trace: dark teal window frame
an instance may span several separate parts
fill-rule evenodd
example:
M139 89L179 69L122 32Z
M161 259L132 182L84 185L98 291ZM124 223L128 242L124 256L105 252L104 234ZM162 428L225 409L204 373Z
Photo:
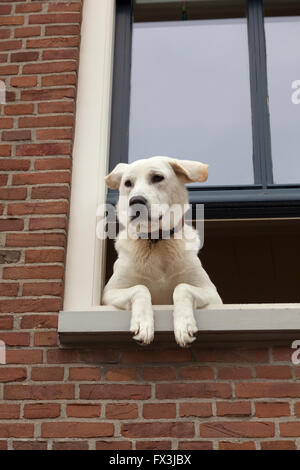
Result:
M264 9L263 0L247 0L247 13L252 121L254 184L238 186L206 186L202 188L189 188L190 204L205 203L205 218L213 218L300 217L300 185L284 185L274 184L273 178L271 144L270 121L268 103L268 90L266 56L266 46L264 24ZM116 0L116 19L112 106L110 152L110 159L109 166L111 171L118 162L128 162L128 146L130 95L131 53L132 41L132 0ZM108 190L108 202L116 203L118 195L116 191Z

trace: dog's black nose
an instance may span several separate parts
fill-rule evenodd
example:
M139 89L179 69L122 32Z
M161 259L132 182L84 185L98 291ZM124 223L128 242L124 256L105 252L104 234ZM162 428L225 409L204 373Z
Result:
M141 196L133 196L130 200L129 202L129 206L136 205L136 204L143 205L147 206L147 199L145 197Z

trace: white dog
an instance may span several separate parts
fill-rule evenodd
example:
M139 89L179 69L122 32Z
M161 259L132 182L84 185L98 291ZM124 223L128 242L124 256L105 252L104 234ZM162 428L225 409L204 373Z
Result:
M169 210L174 206L184 208L188 203L188 194L184 184L190 182L204 182L208 175L208 166L199 162L181 160L157 156L126 164L120 163L105 179L109 188L114 189L119 188L118 214L120 222L125 223L125 229L120 232L115 246L118 253L118 258L114 265L114 272L104 289L103 303L123 309L132 309L130 331L135 334L134 339L148 345L154 338L154 319L152 305L173 304L174 332L177 343L184 348L194 341L197 328L193 310L212 304L221 304L222 301L215 287L202 266L197 254L200 248L200 241L197 232L189 225L185 224L182 217L177 217ZM171 223L169 240L162 238L165 228L165 220ZM133 227L140 230L139 238L130 236ZM141 209L147 209L147 216L141 216ZM153 240L155 231L158 238Z

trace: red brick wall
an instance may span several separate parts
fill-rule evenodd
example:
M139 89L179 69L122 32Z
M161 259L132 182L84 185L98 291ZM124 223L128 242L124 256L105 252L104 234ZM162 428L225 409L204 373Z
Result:
M292 449L300 447L300 366L292 366L290 347L259 348L203 349L196 347L184 351L175 346L143 348L134 345L67 349L59 346L56 332L58 311L62 306L62 300L71 159L81 15L81 0L69 2L14 1L0 0L0 77L8 85L7 104L1 107L0 182L0 254L1 268L0 339L7 344L7 365L0 365L0 449L114 449L160 449L240 449Z

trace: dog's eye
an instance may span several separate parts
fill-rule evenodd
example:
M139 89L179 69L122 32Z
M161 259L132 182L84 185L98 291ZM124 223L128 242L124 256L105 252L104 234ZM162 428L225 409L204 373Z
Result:
M130 180L126 180L124 184L125 184L126 187L131 187L132 186L132 182Z
M151 178L151 182L153 183L157 183L162 181L163 179L164 181L164 176L157 174L153 175Z

